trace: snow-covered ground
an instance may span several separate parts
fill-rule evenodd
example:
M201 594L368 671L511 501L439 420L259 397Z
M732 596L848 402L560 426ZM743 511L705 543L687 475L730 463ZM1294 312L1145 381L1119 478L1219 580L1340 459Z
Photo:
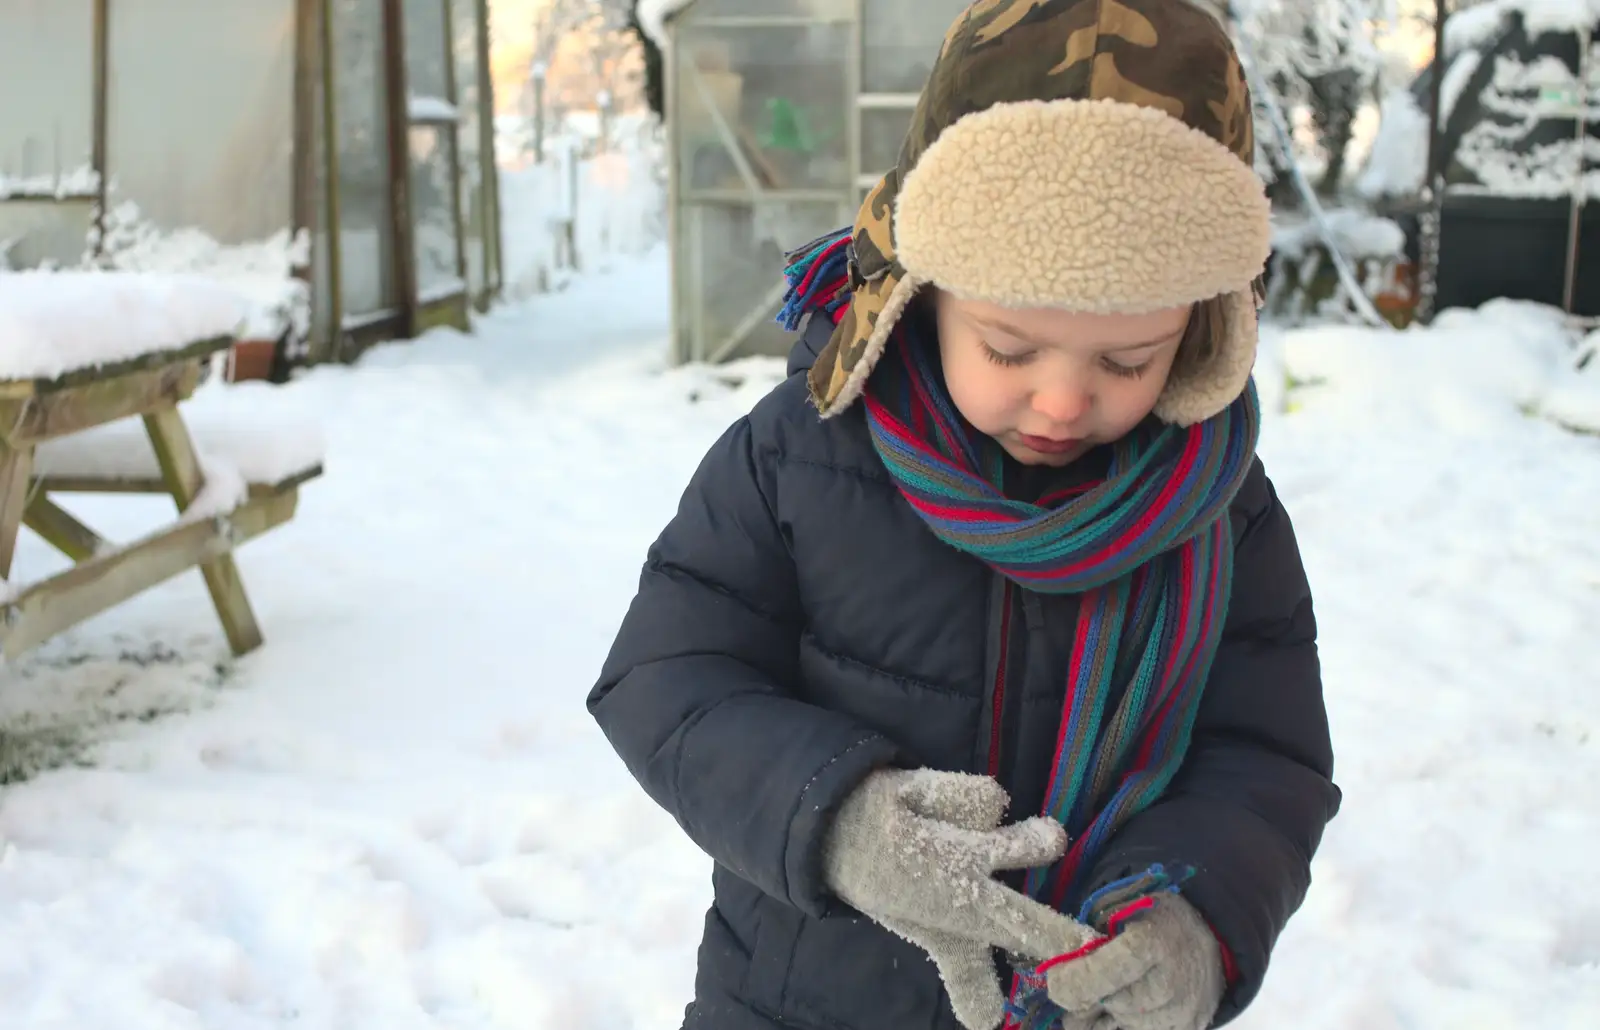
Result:
M663 370L667 270L661 250L485 319L473 340L448 332L375 352L357 369L323 368L282 390L252 392L323 423L328 474L305 488L299 516L239 555L268 643L242 662L230 663L198 576L188 575L88 624L0 674L0 766L31 774L0 792L0 1027L36 1030L551 1028L592 1024L673 1030L689 996L709 864L627 777L583 709L583 699L637 578L638 563L704 448L782 374L770 360L719 370ZM1383 336L1345 328L1272 333L1262 369L1285 368L1304 385L1266 428L1263 455L1295 520L1318 598L1326 676L1347 805L1318 858L1314 894L1280 946L1272 977L1243 1030L1592 1030L1600 1007L1600 901L1590 859L1600 845L1600 443L1524 413L1543 405L1558 344L1554 321L1527 306L1497 305L1426 331ZM98 498L79 507L91 522L131 534L169 514L153 499ZM60 566L41 544L25 535L17 578ZM1582 413L1582 392L1567 382L1564 404Z

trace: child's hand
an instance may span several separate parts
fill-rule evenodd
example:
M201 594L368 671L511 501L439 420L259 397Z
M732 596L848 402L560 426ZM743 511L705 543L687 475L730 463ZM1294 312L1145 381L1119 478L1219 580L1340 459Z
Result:
M1200 914L1178 894L1158 894L1146 911L1131 915L1121 930L1100 948L1050 968L1045 974L1049 999L1068 1012L1083 1015L1104 1011L1088 1025L1098 1030L1204 1030L1213 1019L1225 988L1224 971L1219 944Z
M1038 959L1096 938L1094 931L1010 889L992 877L996 871L1046 865L1062 857L1067 843L1064 831L1055 821L1040 817L1004 828L998 825L1008 802L1005 791L990 777L932 771L881 770L871 775L844 803L834 821L824 849L824 873L833 892L867 916L928 952L937 966L959 1021L970 1030L988 1030L1001 1021L1004 1000L990 949L998 947Z

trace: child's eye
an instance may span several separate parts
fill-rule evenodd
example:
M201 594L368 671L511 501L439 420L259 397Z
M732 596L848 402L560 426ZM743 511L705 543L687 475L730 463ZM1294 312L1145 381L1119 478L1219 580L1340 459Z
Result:
M986 343L981 343L985 357L994 364L1004 367L1014 367L1024 364L1031 359L1032 353L1027 353L1015 355L999 352Z
M1107 357L1101 359L1102 367L1115 376L1132 379L1141 377L1148 369L1153 361L1153 357L1135 366L1131 366L1120 364Z

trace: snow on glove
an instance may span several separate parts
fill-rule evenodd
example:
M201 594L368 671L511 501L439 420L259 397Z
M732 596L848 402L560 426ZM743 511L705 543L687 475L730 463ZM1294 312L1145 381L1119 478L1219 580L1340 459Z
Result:
M1115 935L1095 949L1050 967L1045 973L1049 999L1070 1014L1086 1015L1104 1010L1090 1025L1098 1030L1203 1030L1211 1024L1225 989L1224 968L1219 944L1201 915L1178 894L1163 892L1124 908L1109 920Z
M824 877L834 893L868 917L926 951L936 964L958 1019L968 1030L990 1030L1003 1018L1004 1001L991 950L995 946L1037 960L1077 946L1097 936L1094 931L1013 890L993 878L995 872L1046 865L1062 857L1068 841L1056 821L1041 816L1002 828L999 824L1009 800L1003 788L989 777L925 770L877 770L844 801L828 833L823 852Z

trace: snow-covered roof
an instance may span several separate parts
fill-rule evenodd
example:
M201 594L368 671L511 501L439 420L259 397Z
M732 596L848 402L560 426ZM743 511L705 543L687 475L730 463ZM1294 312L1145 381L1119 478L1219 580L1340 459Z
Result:
M0 273L0 380L54 378L72 371L131 360L151 353L179 349L208 339L236 334L249 313L241 295L205 277L169 274L77 271Z

